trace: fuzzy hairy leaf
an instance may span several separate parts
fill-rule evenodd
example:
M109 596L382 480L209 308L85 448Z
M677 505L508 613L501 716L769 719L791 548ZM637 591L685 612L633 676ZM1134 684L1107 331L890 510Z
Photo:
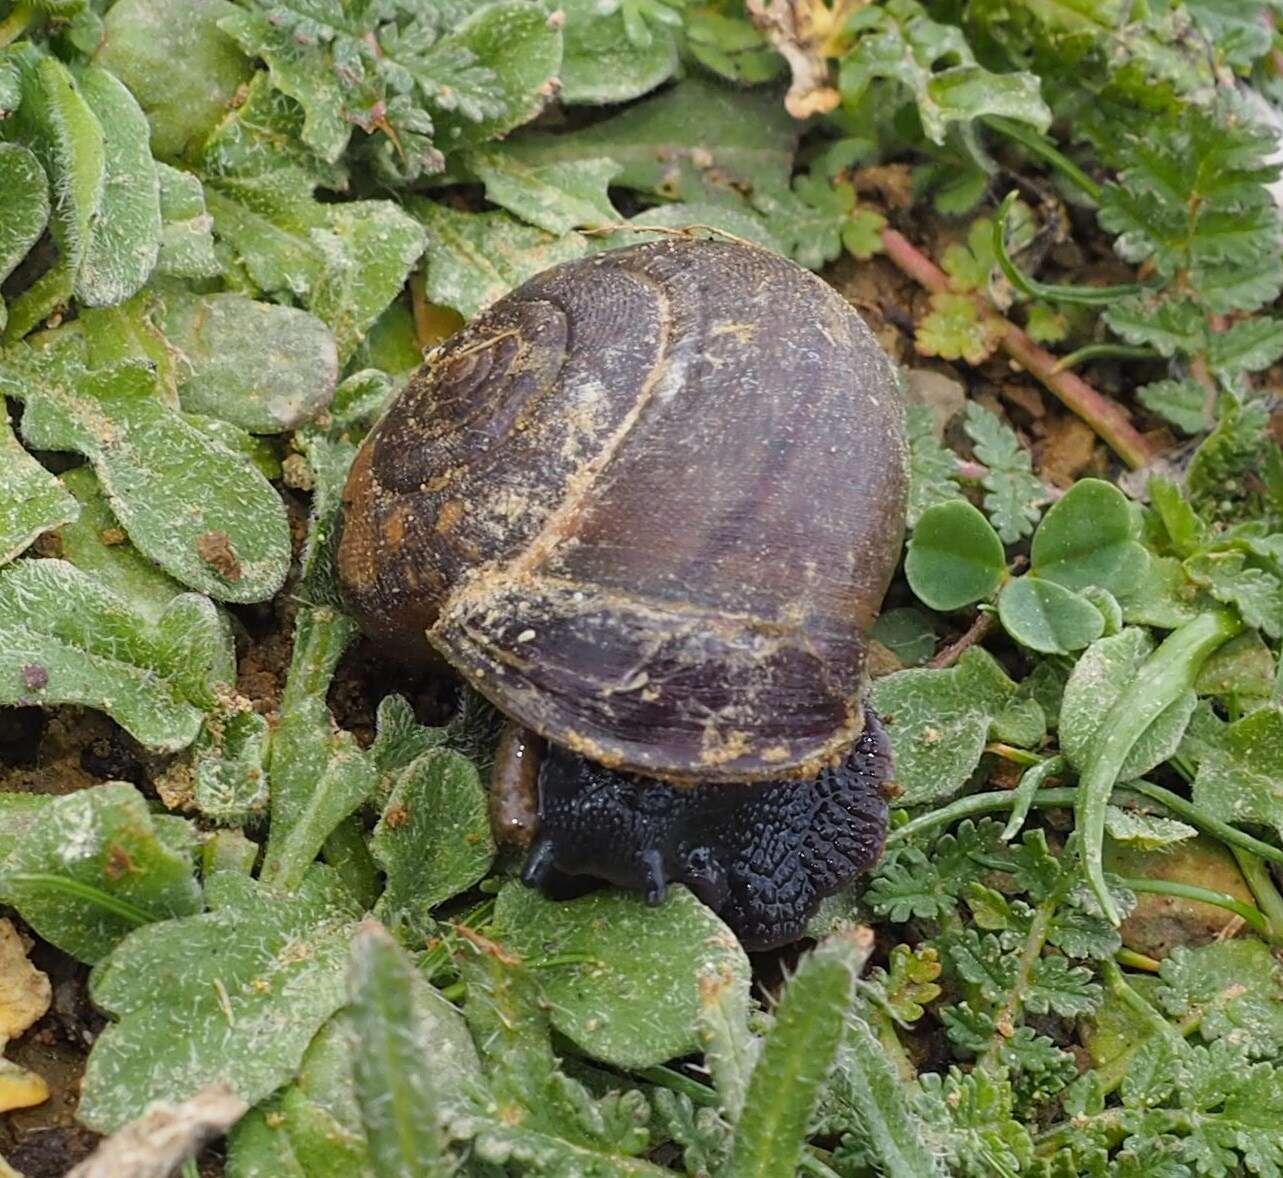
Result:
M230 628L208 599L192 593L175 597L155 621L136 612L127 600L63 560L18 561L0 574L0 701L24 706L78 703L105 711L141 743L166 752L184 748L197 736L203 709L212 705L215 685L233 681L234 669Z
M876 680L872 692L873 703L886 722L892 745L895 781L904 791L900 800L904 805L917 805L950 797L962 787L979 762L992 722L1014 695L1015 687L994 659L984 651L974 647L965 652L954 667L941 670L913 668Z
M618 103L637 98L667 80L676 71L678 56L673 26L682 24L678 9L683 0L664 0L649 4L635 0L567 0L561 7L565 14L563 63L560 76L562 99L569 103Z
M346 1001L344 975L357 914L345 890L327 868L315 866L294 893L288 896L234 873L218 873L205 886L211 911L138 929L94 972L92 986L94 1002L117 1019L95 1042L86 1070L79 1115L83 1122L105 1133L138 1116L153 1099L180 1099L211 1082L225 1082L252 1105L290 1079L318 1027Z
M246 602L269 599L283 583L290 556L286 511L274 488L249 463L195 428L161 398L152 366L135 360L96 370L86 367L79 337L52 332L43 346L12 349L0 358L0 390L23 401L22 435L34 449L75 450L90 460L118 518L136 547L182 583L222 600Z
M79 791L50 801L33 817L22 838L0 864L0 895L46 940L83 962L97 963L139 925L189 916L202 910L201 888L194 877L194 833L186 820L165 816L153 818L139 791L127 783L113 782Z
M1278 767L1283 763L1283 707L1267 705L1228 725L1209 717L1199 734L1199 764L1193 787L1194 802L1216 817L1233 822L1243 821L1256 822L1271 826L1283 835L1283 782Z
M58 479L25 450L14 436L6 418L0 421L0 565L6 564L25 549L42 533L74 519L79 511L76 501L61 485Z
M489 869L496 853L487 810L487 795L473 763L449 749L431 749L400 771L370 843L371 852L388 879L378 911L394 922L406 921L411 927L430 928L430 909L477 883Z
M501 890L495 909L499 938L526 957L582 955L583 962L562 964L539 971L538 982L550 1005L553 1025L592 1056L625 1068L644 1068L696 1049L700 991L706 980L747 989L749 969L746 955L724 925L684 888L674 887L663 906L650 910L636 894L604 890L564 903L552 902L513 881Z
M35 155L21 144L0 142L0 190L6 193L5 207L0 215L0 282L7 278L27 254L43 232L50 216L49 186L45 173ZM3 299L0 299L0 333L4 330L7 320Z
M827 939L802 961L775 1010L775 1023L764 1043L748 1087L744 1109L738 1121L727 1171L728 1178L764 1178L793 1172L798 1166L806 1135L823 1084L836 1057L858 973L872 948L872 936L868 929Z

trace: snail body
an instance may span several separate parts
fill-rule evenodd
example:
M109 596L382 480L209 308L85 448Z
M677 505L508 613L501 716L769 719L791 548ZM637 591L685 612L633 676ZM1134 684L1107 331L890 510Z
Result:
M886 774L881 737L864 740L865 640L900 553L906 484L901 398L893 371L859 316L820 279L766 250L720 242L667 239L553 267L499 301L432 354L363 444L346 486L338 561L344 597L368 633L404 650L439 653L498 708L552 746L541 780L540 830L526 875L537 883L558 867L605 875L572 851L574 821L590 829L603 818L565 785L571 762L584 789L602 795L604 770L625 806L639 776L674 794L665 819L678 832L741 804L746 815L780 811L779 797L823 773ZM635 849L650 866L619 882L649 887L667 854L656 845ZM665 847L702 845L669 832ZM672 851L666 878L684 878Z

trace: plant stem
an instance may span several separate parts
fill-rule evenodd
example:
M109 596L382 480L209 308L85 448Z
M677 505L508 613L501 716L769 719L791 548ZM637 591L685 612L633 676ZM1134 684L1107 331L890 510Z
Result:
M646 1069L638 1070L634 1074L653 1084L687 1096L694 1105L708 1107L720 1107L720 1098L714 1089L697 1081L674 1069L662 1065Z
M1060 898L1058 894L1053 894L1041 903L1035 910L1020 958L1016 978L1002 1006L994 1016L996 1035L1000 1037L1011 1033L1019 1014L1023 995L1028 988L1032 971L1041 956ZM991 1042L978 1066L989 1072L1001 1069L1002 1065Z
M17 4L13 10L0 24L0 48L7 46L14 41L26 31L37 18L39 14L37 10L31 6L23 4Z
M1237 846L1231 845L1230 849L1239 865L1240 871L1257 901L1257 905L1265 915L1271 927L1269 939L1277 945L1283 937L1283 900L1265 863L1257 856Z
M1015 792L1016 802L1001 837L1004 842L1009 842L1016 836L1023 825L1037 793L1048 778L1065 772L1069 766L1061 756L1055 756L1039 762L1035 757L1035 762L1024 774Z
M1259 909L1224 893L1177 881L1152 879L1129 878L1121 881L1123 885L1134 892L1167 895L1200 902L1222 908L1235 914L1264 936L1273 940L1269 919Z
M979 121L1023 146L1034 155L1053 166L1076 186L1094 203L1098 203L1103 193L1103 187L1089 176L1071 160L1035 131L1023 125L998 116L981 116Z
M1164 788L1142 779L1130 782L1127 788L1161 803L1174 814L1233 847L1237 847L1262 858L1283 865L1283 851L1207 814L1188 800Z
M1073 372L1057 370L1057 358L1035 344L1023 330L1004 319L1000 319L1003 328L1002 345L1008 354L1034 376L1071 410L1079 416L1132 468L1144 467L1155 455L1147 439L1136 430L1121 407L1094 389ZM895 229L885 228L881 233L882 243L889 259L907 275L934 293L951 292L948 276ZM987 314L997 313L986 303L984 308Z
M1058 359L1055 368L1057 372L1072 369L1089 360L1098 359L1156 360L1161 359L1161 355L1153 349L1147 347L1108 343L1086 345Z
M1112 706L1108 717L1096 734L1080 774L1075 816L1087 879L1104 915L1116 926L1122 920L1105 881L1102 858L1106 812L1114 786L1133 746L1160 714L1190 688L1206 656L1243 629L1237 614L1224 610L1207 611L1169 635L1146 660Z
M1114 955L1114 960L1121 966L1127 966L1149 973L1158 973L1161 968L1161 961L1126 947L1121 947Z
M941 669L951 667L967 649L982 642L995 627L997 623L996 615L991 611L980 611L966 632L956 641L943 649L928 662L927 667L934 669Z

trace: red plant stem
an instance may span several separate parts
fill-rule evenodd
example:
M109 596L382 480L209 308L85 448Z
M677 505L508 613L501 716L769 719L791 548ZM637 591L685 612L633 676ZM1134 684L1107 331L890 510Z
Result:
M941 669L953 666L968 649L983 641L994 629L997 623L997 615L990 611L980 611L968 629L959 639L943 649L927 662L927 666L933 669Z
M1057 358L1034 343L1023 330L1003 318L1002 346L1009 356L1033 375L1067 407L1081 418L1133 469L1143 467L1155 457L1155 451L1146 438L1136 430L1121 407L1094 389L1073 371L1056 371ZM899 269L932 293L944 293L952 290L948 276L899 232L887 227L880 235L887 255ZM984 304L985 314L996 314L989 305Z

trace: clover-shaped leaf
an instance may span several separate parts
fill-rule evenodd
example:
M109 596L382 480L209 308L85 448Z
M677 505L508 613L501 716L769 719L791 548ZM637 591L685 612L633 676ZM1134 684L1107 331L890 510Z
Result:
M933 505L922 513L910 541L905 564L906 575L915 594L934 610L953 610L989 597L998 587L1007 570L1002 542L981 513L963 499Z

